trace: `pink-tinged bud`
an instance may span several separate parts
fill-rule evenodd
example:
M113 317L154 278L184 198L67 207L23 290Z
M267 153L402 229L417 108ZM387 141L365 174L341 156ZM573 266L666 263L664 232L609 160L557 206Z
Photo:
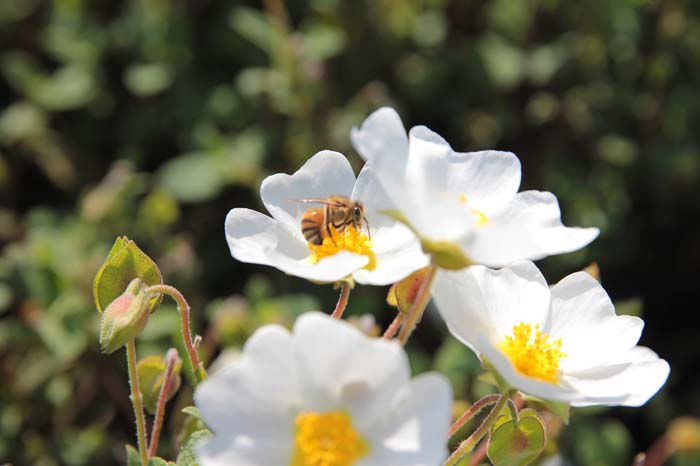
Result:
M138 278L134 278L129 284L124 292L109 304L103 313L100 332L100 345L103 353L110 354L123 346L130 340L137 336L145 327L150 311L149 295L146 291L148 285Z

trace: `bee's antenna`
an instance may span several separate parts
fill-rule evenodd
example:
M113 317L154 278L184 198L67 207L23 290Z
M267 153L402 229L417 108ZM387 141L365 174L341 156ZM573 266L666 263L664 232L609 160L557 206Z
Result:
M364 215L363 214L363 219L367 227L368 237L368 238L371 242L371 233L369 225L369 223L366 216Z

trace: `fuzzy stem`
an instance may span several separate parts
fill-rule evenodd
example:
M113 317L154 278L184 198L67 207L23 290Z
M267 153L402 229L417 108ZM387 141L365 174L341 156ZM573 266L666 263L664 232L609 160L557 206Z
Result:
M351 289L350 284L346 282L340 282L340 294L335 308L331 316L332 318L339 319L341 318L346 307L348 302Z
M443 464L443 466L455 466L463 456L468 453L471 452L478 442L486 435L493 424L496 420L508 401L509 397L505 395L501 395L495 405L479 427L466 439L460 444L457 448L447 459Z
M133 405L136 424L138 449L141 459L142 465L146 466L147 462L147 435L146 431L142 397L139 385L137 369L135 339L131 339L127 344L126 348L127 352L127 360L130 386L131 390L131 400Z
M183 295L175 288L168 285L161 284L151 286L146 290L150 293L157 293L166 294L176 301L178 310L181 318L182 335L184 344L187 351L192 372L193 378L193 382L195 386L206 378L206 373L199 363L199 358L192 339L190 325L190 307Z
M157 403L154 421L152 429L151 439L148 451L148 458L153 458L156 454L165 412L165 407L172 383L174 368L178 358L177 351L171 348L166 355L166 362L167 364Z
M424 279L417 293L414 301L408 312L398 336L399 342L404 346L420 320L427 305L431 297L431 289L437 270L437 266L431 264L428 268Z
M383 335L383 339L391 340L394 336L403 322L405 318L405 314L399 311L396 316L392 322L386 330Z
M493 404L499 401L500 395L495 394L485 396L470 406L464 414L453 423L448 433L448 437L452 437L455 433L477 414L488 405Z

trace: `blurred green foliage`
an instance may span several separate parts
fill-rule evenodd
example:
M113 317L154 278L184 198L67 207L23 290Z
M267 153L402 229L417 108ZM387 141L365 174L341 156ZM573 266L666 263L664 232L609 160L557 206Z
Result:
M0 2L0 340L0 463L41 466L126 464L125 443L134 442L123 353L100 356L97 341L99 318L91 299L91 282L117 235L128 235L156 260L166 280L183 291L194 308L194 328L203 335L202 353L209 362L224 348L236 349L258 325L273 321L287 324L308 309L333 309L335 292L264 268L238 263L228 256L222 219L231 207L262 208L256 189L268 173L293 171L319 149L346 152L358 169L361 162L349 145L349 129L382 104L395 105L407 124L428 124L460 150L492 148L515 151L523 161L524 185L557 193L568 224L601 227L601 239L585 250L541 262L550 282L595 260L600 264L603 282L623 313L643 314L648 324L642 341L671 362L672 374L665 390L641 410L575 410L570 425L545 448L548 455L560 451L568 463L586 466L630 464L634 453L646 449L676 415L700 415L697 324L689 325L700 297L696 281L700 273L700 160L695 128L700 122L700 4L687 0L597 0L585 3L556 0L384 0L370 1L310 0L247 2L216 0L93 1L77 0L4 0ZM409 348L414 370L440 369L451 378L458 398L471 401L488 392L476 358L449 336L435 315L427 315ZM139 342L139 355L163 354L169 346L180 346L176 308L167 302L153 315ZM185 383L171 406L159 455L174 459L185 417L179 410L191 403L191 391ZM382 290L364 287L351 294L350 314L372 314L383 327L393 318ZM699 464L700 452L677 455L673 464ZM562 427L548 423L551 433Z

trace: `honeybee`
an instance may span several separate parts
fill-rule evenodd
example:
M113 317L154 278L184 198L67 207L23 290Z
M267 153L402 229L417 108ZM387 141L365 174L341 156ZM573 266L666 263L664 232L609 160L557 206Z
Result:
M321 245L325 237L333 238L331 232L331 227L335 228L337 232L341 232L350 224L358 230L362 228L363 224L367 226L368 235L371 239L368 222L365 213L363 203L341 195L332 195L325 199L319 198L298 199L297 202L325 204L323 208L310 208L304 214L301 221L301 227L302 233L308 242L315 245Z

